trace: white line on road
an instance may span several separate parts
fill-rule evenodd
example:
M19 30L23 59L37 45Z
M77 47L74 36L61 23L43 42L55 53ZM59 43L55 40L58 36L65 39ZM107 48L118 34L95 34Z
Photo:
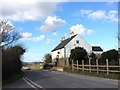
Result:
M27 78L26 79L28 80L33 84L38 87L40 88L44 88L43 87L38 85L38 84L35 83L31 80Z
M37 90L40 90L37 88L42 88L44 87L40 86L29 79L24 77L23 76L23 80L29 85L33 88Z
M35 89L37 88L30 83L23 77L23 80L29 85L33 88Z

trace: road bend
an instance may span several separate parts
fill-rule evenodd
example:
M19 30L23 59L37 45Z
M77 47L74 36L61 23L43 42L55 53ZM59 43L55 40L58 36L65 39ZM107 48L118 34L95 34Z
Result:
M5 90L5 88L33 88L31 89L36 90L48 88L88 88L90 90L97 90L94 88L107 88L105 89L109 88L109 89L110 90L110 88L118 90L118 80L108 79L96 77L81 75L73 74L62 72L55 71L43 70L27 70L29 71L25 71L26 76L21 79L11 84L7 85L3 87L3 90Z

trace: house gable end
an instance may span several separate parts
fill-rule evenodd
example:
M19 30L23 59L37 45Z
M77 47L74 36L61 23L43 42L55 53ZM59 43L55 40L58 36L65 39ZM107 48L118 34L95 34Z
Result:
M75 35L70 38L66 39L63 41L57 46L52 50L52 52L56 50L61 49L65 47L76 35Z

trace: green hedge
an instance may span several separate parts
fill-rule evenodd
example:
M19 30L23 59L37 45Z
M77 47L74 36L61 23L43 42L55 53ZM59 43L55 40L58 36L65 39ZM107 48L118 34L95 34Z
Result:
M49 64L44 64L43 69L50 69L54 66L53 65Z

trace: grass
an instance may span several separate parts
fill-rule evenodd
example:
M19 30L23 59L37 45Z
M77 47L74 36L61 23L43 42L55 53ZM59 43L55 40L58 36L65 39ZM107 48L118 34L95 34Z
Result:
M83 75L93 76L102 78L106 78L113 79L120 80L120 78L119 74L113 73L109 73L109 75L108 75L104 72L100 72L97 76L97 72L93 72L89 73L88 71L83 71L85 72L78 70L72 70L74 71L70 71L68 72L73 73Z
M43 65L36 64L32 64L27 66L25 66L31 69L32 70L38 70L43 69Z
M20 72L16 74L15 74L9 78L5 80L2 81L2 84L3 86L9 84L18 80L24 76L25 75L23 71Z

